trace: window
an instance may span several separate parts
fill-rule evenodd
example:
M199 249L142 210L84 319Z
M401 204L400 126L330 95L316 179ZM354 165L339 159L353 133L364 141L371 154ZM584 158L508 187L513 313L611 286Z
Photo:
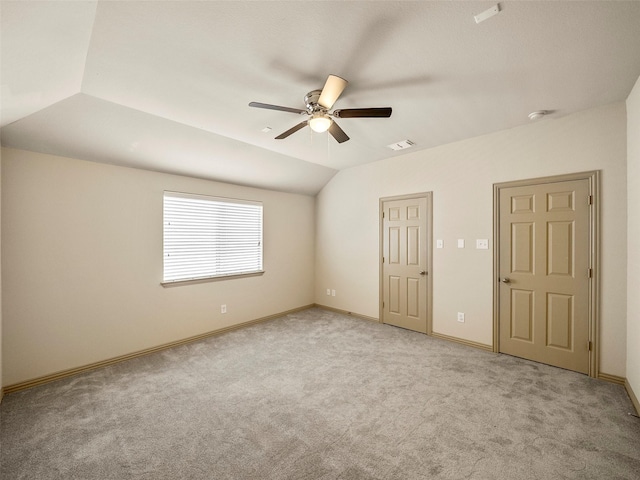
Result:
M261 202L239 200L171 192L164 192L164 270L163 283L214 278L239 275L262 273L262 242L263 210Z

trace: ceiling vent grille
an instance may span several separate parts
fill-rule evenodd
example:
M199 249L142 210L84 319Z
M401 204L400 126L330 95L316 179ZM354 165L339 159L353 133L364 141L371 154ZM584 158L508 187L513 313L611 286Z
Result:
M415 145L412 141L407 139L402 141L387 145L387 147L395 151L403 150L411 147Z

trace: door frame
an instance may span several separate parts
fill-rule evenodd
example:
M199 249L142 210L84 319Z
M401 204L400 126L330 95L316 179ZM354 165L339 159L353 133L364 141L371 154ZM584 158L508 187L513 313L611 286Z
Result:
M499 354L500 298L499 280L500 276L500 210L500 195L501 189L506 188L554 183L577 180L588 180L592 207L589 213L589 262L591 270L591 277L589 281L588 309L589 313L588 323L590 348L589 355L589 377L598 378L600 357L599 344L599 329L600 281L600 267L599 263L600 255L600 171L587 171L583 172L528 179L497 183L493 185L493 221L494 225L493 274L493 351Z
M432 267L432 223L433 213L432 200L433 192L418 192L420 193L383 197L379 197L379 323L384 323L384 314L383 301L384 297L383 278L383 266L384 247L383 243L384 231L384 221L383 217L384 207L384 203L388 201L422 198L426 198L426 216L427 232L426 236L427 248L426 282L427 320L427 335L432 335L432 284L433 280Z

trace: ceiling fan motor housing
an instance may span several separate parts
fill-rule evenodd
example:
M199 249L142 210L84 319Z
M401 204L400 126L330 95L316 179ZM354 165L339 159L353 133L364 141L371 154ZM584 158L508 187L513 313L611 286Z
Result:
M305 104L310 115L311 113L322 111L326 112L327 110L317 103L323 90L314 90L308 93L307 93L304 99Z

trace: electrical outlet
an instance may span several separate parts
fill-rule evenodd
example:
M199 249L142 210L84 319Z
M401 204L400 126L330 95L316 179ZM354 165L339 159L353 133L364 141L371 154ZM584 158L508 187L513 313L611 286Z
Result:
M337 290L333 289L331 291L331 296L335 297L336 295L336 291Z
M226 314L227 312L227 308L226 304L222 304L224 305L221 305L220 310L221 314Z
M463 239L458 239L457 242L457 247L460 248L465 248L465 240Z
M462 312L458 312L457 315L457 321L463 323L465 322L465 314Z
M331 289L327 288L326 291L326 295L329 296L331 295Z

